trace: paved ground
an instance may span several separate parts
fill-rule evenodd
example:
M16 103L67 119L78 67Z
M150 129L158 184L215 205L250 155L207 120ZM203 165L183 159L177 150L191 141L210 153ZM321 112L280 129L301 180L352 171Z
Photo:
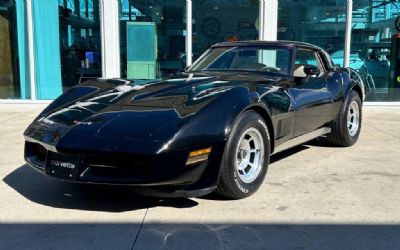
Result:
M128 189L93 188L56 181L41 175L24 165L22 131L42 107L25 105L0 105L0 249L189 249L399 249L400 243L400 126L400 107L366 107L364 127L359 143L351 148L336 148L328 146L323 140L315 141L274 157L266 181L257 194L247 199L238 201L224 201L212 196L196 199L171 199L161 200L136 196Z

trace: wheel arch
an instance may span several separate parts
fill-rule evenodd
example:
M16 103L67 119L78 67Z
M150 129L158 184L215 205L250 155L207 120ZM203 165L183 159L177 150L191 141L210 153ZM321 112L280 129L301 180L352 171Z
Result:
M356 93L359 95L362 102L364 101L364 94L362 89L360 85L358 84L353 84L353 85L350 89L349 93L348 94L352 91L358 92Z
M248 107L243 111L253 111L259 114L264 120L265 121L269 131L270 139L271 153L274 152L275 146L275 133L273 124L272 119L270 114L265 107L264 107L260 105L252 105Z

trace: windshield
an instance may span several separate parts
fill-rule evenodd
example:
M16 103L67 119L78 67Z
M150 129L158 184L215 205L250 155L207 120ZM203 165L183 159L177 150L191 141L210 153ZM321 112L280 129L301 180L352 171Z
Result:
M270 72L289 75L291 62L291 50L288 48L278 48L238 47L219 47L210 50L198 60L194 64L188 71L243 71Z

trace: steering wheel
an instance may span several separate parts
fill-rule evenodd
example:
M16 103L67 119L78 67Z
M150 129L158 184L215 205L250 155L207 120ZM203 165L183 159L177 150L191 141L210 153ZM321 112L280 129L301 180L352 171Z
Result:
M261 68L260 71L267 72L279 73L281 70L282 69L275 67L268 66Z

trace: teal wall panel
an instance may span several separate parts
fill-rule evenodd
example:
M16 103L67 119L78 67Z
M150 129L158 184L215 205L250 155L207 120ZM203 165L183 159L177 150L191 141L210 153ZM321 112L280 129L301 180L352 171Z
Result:
M36 89L37 99L42 100L49 100L57 98L62 92L61 70L59 36L59 25L58 0L33 0L32 5L33 10L34 40L35 63L36 83Z
M26 7L25 9L26 4L25 0L16 0L17 27L18 39L18 48L19 68L19 72L21 95L21 99L31 99L30 92L29 62L28 45L27 37L26 16Z
M127 22L127 77L131 79L156 79L157 75L157 39L156 26L154 22Z

